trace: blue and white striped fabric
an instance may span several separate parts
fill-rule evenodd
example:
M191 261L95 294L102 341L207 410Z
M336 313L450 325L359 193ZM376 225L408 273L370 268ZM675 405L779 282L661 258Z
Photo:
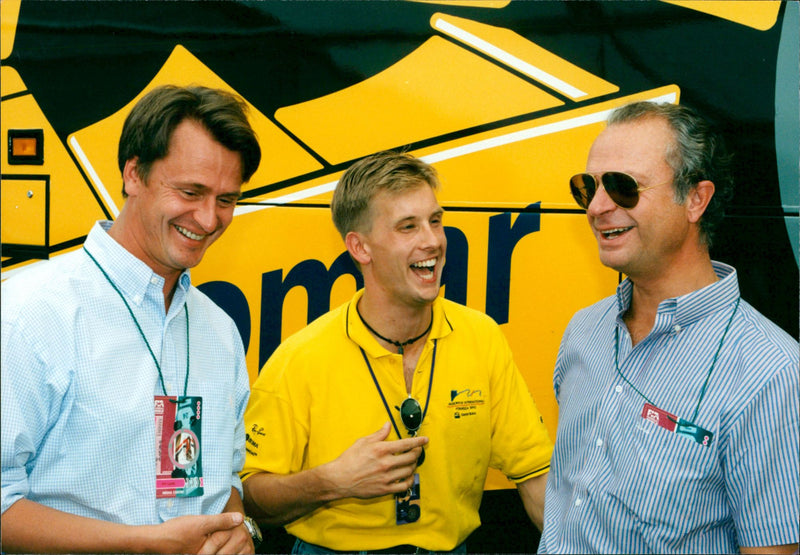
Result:
M720 280L696 292L661 302L652 332L634 347L621 317L630 304L632 285L627 279L618 288L617 294L577 313L567 327L559 352L553 379L559 405L559 425L546 493L544 528L539 550L543 553L701 553L738 552L739 547L798 543L798 480L799 344L742 299L732 319L739 292L735 269L715 261L714 268ZM642 418L645 395L657 408L689 421L700 403L696 424L714 434L708 446ZM732 321L701 402L701 392L728 322ZM619 368L638 394L615 369L615 328L619 328Z
M233 321L209 299L191 285L188 271L182 274L169 310L165 315L162 278L112 239L104 229L110 222L95 225L85 244L127 299L162 368L168 395L183 395L187 344L184 304L189 306L191 365L187 395L202 397L201 457L205 484L203 497L155 499L155 474L154 395L163 395L157 369L124 303L83 249L62 256L5 281L2 288L2 512L23 497L68 513L128 524L155 524L179 515L221 513L234 487L242 491L238 475L244 460L243 412L249 395L249 383L240 336Z

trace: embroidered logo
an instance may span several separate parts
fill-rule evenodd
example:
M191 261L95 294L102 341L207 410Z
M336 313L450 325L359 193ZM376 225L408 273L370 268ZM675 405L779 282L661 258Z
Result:
M478 410L483 406L484 402L482 390L478 389L464 388L466 389L452 389L450 393L450 402L448 406L453 410L453 419L459 419L476 415Z

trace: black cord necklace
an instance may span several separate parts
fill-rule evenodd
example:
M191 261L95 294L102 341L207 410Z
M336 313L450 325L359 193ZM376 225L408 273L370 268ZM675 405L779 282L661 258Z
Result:
M432 309L431 310L431 317L429 325L424 332L417 336L406 341L402 342L390 339L383 336L376 331L368 324L360 313L357 305L356 310L362 322L369 331L379 338L398 347L398 354L404 354L404 347L413 343L425 336L431 330L433 318Z

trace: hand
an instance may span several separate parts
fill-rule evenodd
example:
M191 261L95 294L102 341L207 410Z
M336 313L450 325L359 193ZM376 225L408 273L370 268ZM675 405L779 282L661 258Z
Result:
M221 548L230 549L229 553L238 552L234 550L233 544L237 545L241 543L237 528L246 535L249 543L249 535L243 525L243 515L238 512L229 512L216 515L192 515L177 517L156 526L155 542L153 551L163 553L218 553ZM251 554L254 550L251 542L247 547Z
M326 475L343 498L350 497L366 499L407 491L413 484L413 477L422 448L429 440L425 437L415 437L392 441L385 441L391 430L390 424L386 423L381 429L374 433L359 439L335 460L323 466Z
M243 524L226 530L218 530L210 535L198 552L200 554L206 555L227 554L251 554L255 553L255 548L250 534Z

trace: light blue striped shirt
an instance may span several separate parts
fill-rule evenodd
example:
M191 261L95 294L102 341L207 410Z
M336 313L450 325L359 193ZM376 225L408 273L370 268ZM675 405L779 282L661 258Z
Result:
M544 528L539 550L543 553L703 553L738 552L740 546L782 545L798 542L798 477L799 351L797 342L741 299L734 316L736 301L740 298L736 270L716 261L713 266L720 280L694 293L660 302L652 332L634 347L622 318L631 300L632 283L626 279L618 288L616 295L578 312L568 326L559 351L553 381L559 406L557 437L546 492ZM708 447L642 418L645 401L617 372L615 365L615 328L619 329L619 370L629 382L661 410L691 421L728 321L730 326L700 404L696 424L713 433Z
M165 315L163 279L111 238L106 231L111 222L100 222L91 231L84 244L124 294L161 365L168 395L183 395L187 344L184 304L189 306L191 361L187 395L202 397L201 461L205 485L202 497L156 499L154 395L163 395L155 364L123 301L82 248L7 279L2 286L2 451L2 512L22 497L69 513L131 525L154 524L185 514L214 514L222 511L234 487L242 491L238 475L243 463L244 443L243 414L250 390L241 339L233 321L207 297L191 285L188 271L182 274L169 309Z

